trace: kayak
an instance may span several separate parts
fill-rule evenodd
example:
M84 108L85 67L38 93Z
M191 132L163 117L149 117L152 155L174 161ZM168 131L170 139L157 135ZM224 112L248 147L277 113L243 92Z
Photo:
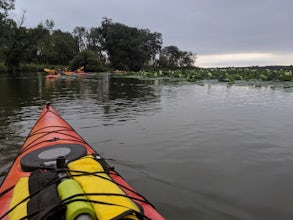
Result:
M60 74L50 74L46 75L46 78L49 79L55 79L60 77L62 75Z
M79 72L76 72L77 75L82 76L88 75L88 73L83 71Z
M75 72L76 74L80 76L84 76L89 74L88 73L84 71L84 66L79 67L76 71L75 69Z
M84 71L80 72L66 71L61 72L65 75L70 76L84 76L89 74L86 72L82 72Z
M33 219L92 220L96 219L101 220L111 219L115 220L124 219L151 219L160 220L165 219L148 200L132 188L121 175L76 132L57 112L49 102L44 107L37 121L27 137L24 143L1 184L0 189L0 219Z
M47 79L53 79L58 78L62 75L60 73L56 71L52 68L51 69L47 68L44 68L44 71L48 73L46 76Z

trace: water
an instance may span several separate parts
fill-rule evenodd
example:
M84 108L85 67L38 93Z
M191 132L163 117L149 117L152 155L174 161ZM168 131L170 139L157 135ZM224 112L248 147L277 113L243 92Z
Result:
M284 220L293 218L293 136L293 92L289 89L273 89L269 87L238 86L209 82L202 85L162 80L142 80L111 76L106 74L94 74L81 78L64 78L57 80L46 80L43 74L28 74L14 77L0 76L0 156L1 166L0 171L4 171L11 163L17 152L39 115L42 105L49 99L55 108L84 138L91 145L109 161L131 185L150 200L167 219L232 220Z

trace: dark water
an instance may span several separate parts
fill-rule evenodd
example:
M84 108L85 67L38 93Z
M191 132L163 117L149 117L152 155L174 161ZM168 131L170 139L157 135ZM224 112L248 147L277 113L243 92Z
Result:
M202 85L156 80L143 80L109 76L109 74L95 74L82 78L64 78L57 80L46 80L43 74L26 74L26 75L10 77L0 76L0 151L1 171L8 167L39 115L42 105L49 99L61 115L100 153L110 161L128 182L151 201L167 219L232 220L240 219L247 220L288 220L293 218L293 92L286 89L273 89L268 87L236 86L229 87L225 84L209 83Z

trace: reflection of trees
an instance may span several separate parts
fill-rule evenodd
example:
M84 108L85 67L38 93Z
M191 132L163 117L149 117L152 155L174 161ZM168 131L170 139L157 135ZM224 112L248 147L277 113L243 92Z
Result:
M10 137L11 134L15 135L21 128L14 125L21 125L22 117L37 117L39 111L31 112L26 109L33 109L38 108L47 101L54 103L75 103L78 101L82 104L84 101L88 106L81 106L89 111L95 112L100 109L104 116L110 118L115 114L115 118L121 117L126 119L141 112L150 111L157 109L157 104L160 99L160 87L156 86L154 81L143 81L138 79L118 77L115 77L108 74L99 74L86 77L68 77L52 80L45 79L44 75L40 73L41 74L21 75L16 77L0 76L0 139L7 143L6 139ZM24 113L24 108L27 112Z
M17 76L7 75L2 75L0 78L0 91L1 119L4 116L9 115L9 116L15 112L19 112L19 108L27 106L35 105L36 100L36 96L38 96L39 92L39 86L40 88L39 82L36 75L23 75L21 74Z
M41 91L40 97L44 97L47 100L49 100L53 102L59 100L59 99L72 100L78 99L84 97L82 98L87 98L88 94L88 89L84 77L63 76L63 77L55 79L45 79L45 86Z
M20 114L25 106L36 106L36 99L34 98L38 93L38 82L35 74L33 77L26 75L19 74L15 76L11 75L2 75L0 78L0 150L6 154L0 154L0 160L5 167L7 161L8 162L12 160L12 159L18 151L21 144L24 139L23 135L25 133L23 124L18 122L21 122L23 117L30 117L35 112L30 112L29 115L24 116Z
M99 74L86 77L67 77L59 79L45 79L44 74L36 74L32 75L21 75L13 78L13 77L2 76L0 79L0 95L1 109L0 114L5 115L9 115L18 111L21 107L39 105L46 101L53 101L61 99L67 100L84 99L90 99L93 103L112 104L123 107L138 105L142 103L146 104L158 101L160 94L159 87L153 85L156 83L153 81L144 81L132 78L113 77L108 74Z
M152 98L156 99L156 97L155 93L156 93L155 89L152 85L154 84L153 81L149 81L141 82L143 81L138 79L132 78L123 78L111 77L109 83L109 99L122 99L131 100L135 99L140 100L148 100Z
M155 86L155 82L150 80L145 81L138 79L131 78L115 77L106 73L104 74L98 74L94 76L90 76L84 79L82 87L83 91L79 91L79 93L83 93L83 99L90 99L91 102L96 104L99 108L101 105L104 110L104 114L110 114L114 112L130 112L134 110L139 111L138 109L140 105L148 105L152 103L158 103L160 96L160 87ZM75 85L76 92L78 94L78 85Z
M154 86L154 81L144 81L137 79L132 78L110 77L109 79L108 88L109 86L107 97L104 96L103 100L99 100L103 102L104 114L116 113L118 112L127 114L136 113L144 111L146 106L150 107L154 104L159 102L160 98L160 91L158 87Z

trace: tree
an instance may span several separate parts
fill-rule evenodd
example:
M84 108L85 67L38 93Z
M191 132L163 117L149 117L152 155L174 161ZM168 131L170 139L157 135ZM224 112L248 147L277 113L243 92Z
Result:
M70 61L70 64L69 64L72 69L76 69L82 66L88 71L102 71L105 69L100 61L99 56L92 51L90 50L85 50L80 52Z
M194 67L195 60L196 58L195 54L191 53L193 52L182 51L181 53L181 57L179 62L179 66L182 68L190 68Z
M105 18L102 22L102 26L98 30L99 42L101 46L101 50L106 51L108 55L112 66L116 69L121 69L126 70L137 71L141 69L145 63L149 62L155 55L160 49L162 43L161 34L157 33L152 33L147 29L139 29L127 26L123 24L119 23L113 23L111 19Z
M73 31L73 36L76 37L79 47L79 52L80 52L86 49L87 47L87 32L85 27L75 27Z
M167 46L162 49L159 60L159 66L162 68L168 68L172 69L181 68L189 68L194 66L194 55L190 52L183 51L179 50L177 46Z
M74 37L69 33L67 32L63 32L60 30L55 30L51 36L51 43L50 47L51 49L51 53L50 62L52 64L62 64L67 65L72 58L78 53L79 48L78 43Z
M3 53L3 49L7 40L9 36L10 25L12 21L13 20L8 18L9 12L9 11L13 10L15 6L14 4L15 0L0 0L0 61L3 60L4 60Z
M0 0L0 22L2 23L3 20L7 19L8 15L9 15L9 11L13 10L15 7L15 0Z
M44 43L44 39L48 38L48 37L50 34L48 29L41 24L40 24L35 28L27 29L28 35L29 40L30 38L30 43L28 47L25 52L24 58L24 62L31 63L47 63L42 61L45 61L42 59L43 49L42 44L46 45L46 43Z
M44 23L40 23L37 27L36 29L40 31L38 32L42 32L42 35L34 45L33 47L35 47L34 51L35 51L34 55L32 54L34 56L36 57L36 61L37 63L46 64L52 64L51 61L51 57L57 56L54 53L54 52L51 45L52 45L52 36L54 25L54 21L52 20L47 19Z
M106 52L107 51L104 51L102 46L101 43L102 39L103 39L101 31L101 28L91 28L88 32L86 38L87 36L87 44L88 42L87 48L93 51L97 54L98 54L101 60L105 63L107 59Z
M28 29L23 26L25 14L25 11L20 19L17 23L11 19L6 19L6 26L5 39L1 43L1 48L3 60L5 64L10 72L17 70L21 62L38 62L38 56L40 53L39 41L43 38L44 35L49 35L49 31L45 29L43 25L39 24L37 28L32 28ZM52 28L54 24L52 20L50 22L48 19L46 24L48 28Z
M157 32L151 33L149 29L143 29L139 31L143 32L141 33L144 39L144 42L142 46L145 51L147 52L151 62L155 63L156 55L158 55L159 54L161 50L161 46L163 42L162 38L162 34Z
M30 35L30 33L26 28L22 26L24 21L24 13L21 20L18 24L12 20L10 20L7 24L8 31L6 33L6 37L10 40L3 41L2 45L3 47L4 60L5 64L8 68L9 71L14 71L18 69L19 65L23 58L26 50L32 43L32 39Z
M48 29L45 29L43 34L39 41L35 41L37 53L35 55L39 63L50 64L57 64L68 65L69 61L78 53L79 47L78 43L75 37L73 37L70 33L66 32L62 32L61 30L51 30L52 34ZM38 27L40 31L43 26L42 24Z

